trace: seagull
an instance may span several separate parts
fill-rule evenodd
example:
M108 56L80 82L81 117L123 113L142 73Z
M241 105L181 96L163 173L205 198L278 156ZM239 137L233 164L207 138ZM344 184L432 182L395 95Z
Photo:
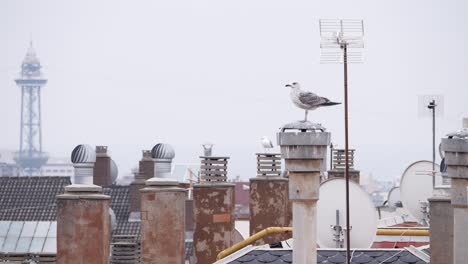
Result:
M272 141L265 136L263 136L261 140L262 146L264 147L265 151L266 153L268 148L269 149L273 148L273 144Z
M327 98L319 96L311 92L301 90L299 83L294 82L291 84L287 84L286 87L290 87L291 89L290 95L292 100L294 104L300 108L305 110L305 120L302 122L307 122L307 116L309 110L314 110L320 107L325 106L329 106L336 105L341 103L331 101Z
M452 132L446 135L449 138L461 138L463 139L468 137L468 128L464 128L459 130L458 131Z

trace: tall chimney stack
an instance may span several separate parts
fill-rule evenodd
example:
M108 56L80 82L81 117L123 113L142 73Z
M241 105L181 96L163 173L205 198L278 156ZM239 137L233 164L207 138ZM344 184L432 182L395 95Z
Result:
M93 184L94 166L96 159L95 151L91 146L82 144L75 147L72 152L71 156L71 160L73 164L74 170L74 183L79 184Z
M281 154L284 159L286 170L289 171L289 197L293 204L293 259L294 263L304 263L313 264L317 263L317 247L316 242L317 230L317 212L316 207L319 197L320 173L323 168L323 161L326 157L327 147L330 143L330 134L326 132L320 132L309 126L310 123L300 123L291 124L284 128L277 135L278 143L281 147ZM285 132L291 130L296 132Z
M451 201L450 186L436 186L432 197L428 199L430 208L429 212L430 226L430 258L432 264L453 264L453 214L453 209L451 205Z
M185 264L185 198L186 194L184 189L178 187L178 183L175 179L165 178L153 178L146 181L146 187L141 190L141 233L142 253L141 260L143 264L165 264L169 263L180 264Z
M80 264L84 263L97 264L108 264L110 252L110 236L111 228L109 211L110 197L102 194L102 189L100 186L92 185L73 184L65 187L65 193L57 196L57 204L58 208L57 217L57 264Z
M250 179L250 202L249 206L250 212L250 236L269 227L289 227L292 223L292 205L289 199L288 179L281 176L281 158L280 154L272 153L257 153L257 176ZM256 245L269 244L285 240L291 238L291 234L278 234L265 237L256 241Z
M94 173L93 184L101 186L109 186L116 182L115 181L117 177L117 167L114 161L109 156L107 151L108 147L106 146L96 146L96 160L94 168Z
M468 250L466 250L466 246L468 243L468 201L467 197L468 177L468 138L453 136L455 137L443 138L442 141L442 148L445 153L445 162L447 166L447 173L451 180L451 202L453 209L453 263L465 263L468 259Z
M170 172L159 173L154 177L146 181L146 187L140 190L141 194L141 249L142 255L141 259L143 264L164 264L168 263L181 264L185 264L185 207L186 191L178 186L178 181L170 177L170 173ZM170 164L175 155L173 148L167 144L157 144L154 149L159 150L153 153L154 160L165 160L165 164ZM156 177L159 175L165 177Z
M234 242L235 228L235 184L227 183L227 167L228 157L202 156L201 159L200 183L194 185L193 191L195 228L193 242L194 240L194 254L196 263L214 263L218 253L232 246Z

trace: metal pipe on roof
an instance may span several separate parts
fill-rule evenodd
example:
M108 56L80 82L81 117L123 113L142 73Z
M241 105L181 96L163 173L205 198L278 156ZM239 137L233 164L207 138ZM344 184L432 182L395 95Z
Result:
M251 236L245 240L238 243L227 249L220 252L217 256L217 260L219 260L228 256L247 246L252 244L266 236L272 234L280 234L284 233L291 232L293 231L292 227L269 227Z

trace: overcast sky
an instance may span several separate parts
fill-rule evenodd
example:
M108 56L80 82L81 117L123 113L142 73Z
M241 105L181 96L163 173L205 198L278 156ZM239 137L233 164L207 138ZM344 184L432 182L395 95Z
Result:
M202 150L201 143L208 141L215 143L214 154L230 156L230 176L240 175L245 179L255 176L255 153L261 151L260 138L265 135L275 140L275 134L283 124L303 118L303 112L291 104L286 83L298 80L304 88L337 101L343 101L342 66L320 64L319 32L318 19L323 18L362 18L365 22L365 59L363 64L349 65L350 97L350 144L356 150L356 168L384 179L398 177L411 162L431 158L431 119L418 117L418 96L425 94L443 94L445 98L444 116L437 119L437 138L461 127L462 117L468 117L468 53L468 3L464 1L392 0L290 1L268 0L126 1L106 0L94 1L1 0L0 6L0 149L19 149L20 91L14 83L31 38L49 83L42 89L43 147L51 156L68 156L76 144L107 145L120 170L120 175L128 174L141 157L141 151L161 142L171 143L176 151L175 163L198 163ZM343 105L310 112L309 118L324 125L332 134L332 143L344 147Z

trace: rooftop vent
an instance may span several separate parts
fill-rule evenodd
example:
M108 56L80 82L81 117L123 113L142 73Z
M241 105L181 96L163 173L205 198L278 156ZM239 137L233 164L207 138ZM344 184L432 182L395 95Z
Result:
M260 177L269 177L273 176L273 177L282 175L281 174L281 154L277 153L257 153L257 176Z
M205 156L201 156L200 179L201 182L227 182L227 165L229 157L223 157Z

